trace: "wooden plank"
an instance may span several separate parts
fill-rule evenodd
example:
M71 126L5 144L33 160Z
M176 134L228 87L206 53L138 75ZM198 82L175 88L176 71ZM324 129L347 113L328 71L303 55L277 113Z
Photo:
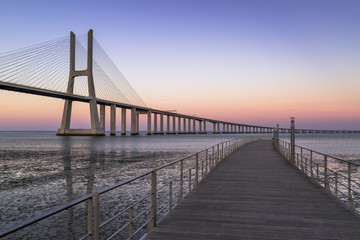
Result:
M360 220L356 214L346 209L336 200L328 195L325 190L312 183L308 178L292 167L273 149L271 141L267 140L262 140L247 145L236 151L226 159L182 202L148 235L146 239L292 239L360 239Z

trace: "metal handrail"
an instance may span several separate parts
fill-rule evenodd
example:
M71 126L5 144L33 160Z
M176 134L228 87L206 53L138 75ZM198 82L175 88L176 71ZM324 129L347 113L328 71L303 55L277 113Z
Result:
M353 162L336 157L296 145L295 146L301 149L301 153L296 155L295 163L293 161L293 166L299 169L303 173L308 176L314 181L329 191L333 195L339 199L343 204L347 205L357 213L360 214L360 208L354 205L360 206L360 202L354 201L359 198L354 196L354 194L360 194L360 192L357 191L360 184L359 180L352 178L352 165L356 166L360 166L360 164L354 163ZM288 142L278 139L274 139L274 148L288 160L291 161L290 151L290 145ZM347 169L341 169L341 171L347 171L347 176L338 170L333 169L329 168L328 162L330 158L336 162L343 164L347 164ZM303 156L303 151L304 149L310 151L310 159ZM313 159L312 153L318 154L324 157L324 159ZM308 170L309 165L307 164L304 168L303 160L305 159L310 160L310 173ZM338 195L344 196L341 199ZM312 166L315 162L316 167ZM347 193L342 190L346 189ZM314 174L314 167L316 171ZM321 167L321 170L318 168ZM340 188L337 186L341 186Z
M119 216L127 212L131 208L137 205L141 202L148 198L150 195L151 194L146 194L144 197L134 203L130 206L126 208L109 219L101 224L100 224L99 228L101 228L105 225L117 218Z
M318 151L314 150L304 147L297 145L294 146L300 148L310 151L312 151L314 153L321 154L319 155L324 155L325 157L325 155L339 161L343 162L350 163L356 166L360 166L360 164L351 162L352 161L342 159L338 157L331 155L322 153ZM282 141L281 139L280 141ZM284 140L283 142L285 142Z
M25 220L15 226L1 231L0 233L0 237L3 237L18 230L42 220L48 217L55 215L55 214L74 206L87 200L92 198L92 194L89 194L84 196L67 203L63 204L43 213Z

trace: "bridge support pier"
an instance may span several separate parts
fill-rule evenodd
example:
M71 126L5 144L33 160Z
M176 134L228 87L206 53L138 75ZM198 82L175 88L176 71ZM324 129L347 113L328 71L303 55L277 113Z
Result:
M178 117L178 134L181 134L181 119L182 118Z
M152 115L151 109L149 112L148 110L147 117L147 135L151 135L152 134L151 129L151 113Z
M159 134L163 135L164 133L164 126L163 122L164 124L163 115L161 112L160 117L160 130Z
M188 118L188 122L187 133L189 134L193 133L191 131L191 120L192 119Z
M100 123L101 129L102 127L105 131L105 105L100 105Z
M115 136L116 134L116 105L111 105L110 110L111 111L110 118L110 134L111 136Z
M121 111L121 135L126 135L126 108L122 108Z
M154 127L153 125L154 129L153 127L153 133L154 135L158 134L157 125L157 120L158 116L157 118L157 113L155 113L153 114L154 118L153 116L154 125L153 123Z
M139 134L138 129L138 116L136 108L132 108L131 111L131 135L137 135Z
M67 93L73 94L74 90L74 82L76 77L82 76L86 76L88 81L89 103L90 107L90 111L91 129L71 129L70 126L72 106L72 100L65 100L62 121L61 126L56 135L64 136L65 135L81 135L102 136L106 135L104 129L100 124L97 106L97 103L93 78L93 31L89 29L88 36L87 63L87 69L81 71L75 70L75 35L72 31L70 34L70 67L68 85L67 89Z
M167 119L167 127L166 134L169 134L170 132L170 116L168 115L166 115Z
M176 118L174 115L172 118L172 134L176 134Z
M183 121L183 134L184 134L188 133L186 131L186 119L184 116Z

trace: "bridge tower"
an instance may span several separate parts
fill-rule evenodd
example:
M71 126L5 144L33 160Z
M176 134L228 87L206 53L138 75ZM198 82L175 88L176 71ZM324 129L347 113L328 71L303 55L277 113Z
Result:
M65 100L61 126L58 130L57 135L82 135L103 136L105 135L105 131L103 127L101 127L98 113L96 96L95 91L95 87L93 77L93 30L90 29L88 33L87 60L87 69L83 70L75 70L75 34L72 32L70 32L70 65L69 78L67 90L67 93L73 94L74 88L74 82L76 77L82 76L86 76L88 80L89 102L90 107L90 111L91 129L71 129L70 127L72 106L72 100Z

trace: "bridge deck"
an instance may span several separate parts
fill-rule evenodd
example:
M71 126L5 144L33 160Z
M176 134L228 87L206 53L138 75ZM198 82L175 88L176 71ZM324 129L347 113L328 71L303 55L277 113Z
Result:
M216 170L212 173L182 202L148 235L146 239L287 239L360 239L360 219L351 212L347 210L336 200L328 195L324 190L312 183L309 179L293 168L272 148L271 141L261 140L247 145L236 151L219 165Z

